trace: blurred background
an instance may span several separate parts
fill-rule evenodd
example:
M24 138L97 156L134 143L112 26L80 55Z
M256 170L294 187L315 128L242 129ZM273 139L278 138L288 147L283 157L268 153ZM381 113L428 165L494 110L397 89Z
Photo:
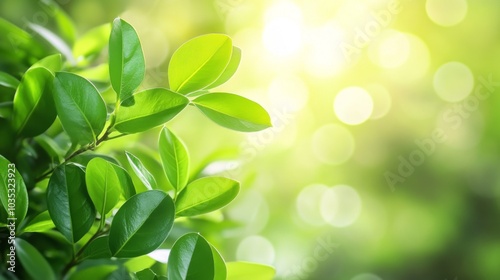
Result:
M148 69L143 87L168 86L167 71L169 58L180 44L198 35L209 33L227 33L244 54L236 76L217 90L243 95L262 104L272 115L273 128L257 133L238 133L219 127L191 108L167 125L187 144L193 164L191 173L218 174L240 180L243 188L237 199L222 211L191 220L182 220L178 223L198 230L220 249L226 260L244 260L270 264L277 268L277 279L345 279L349 280L432 279L500 279L500 171L500 126L500 76L497 72L500 61L500 2L496 0L266 0L154 0L144 1L56 0L74 21L79 35L121 16L135 27L141 39ZM50 14L38 0L0 0L0 16L23 28L29 22L50 26ZM159 128L143 134L128 136L103 145L99 150L123 159L123 148L151 161L149 167L154 169Z

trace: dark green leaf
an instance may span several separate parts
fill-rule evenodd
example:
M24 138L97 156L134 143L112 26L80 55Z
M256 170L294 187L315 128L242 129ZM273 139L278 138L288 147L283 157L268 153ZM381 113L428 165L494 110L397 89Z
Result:
M190 183L178 196L176 202L176 212L177 216L192 216L207 213L218 209L226 205L235 198L239 191L239 182L223 177L204 177L206 178L201 178Z
M129 134L134 133L141 132L160 125L170 120L186 107L190 100L185 97L164 88L157 88L139 92L126 99L122 102L117 114L117 118L115 124L115 129L121 132Z
M169 279L184 280L214 280L214 261L211 246L200 234L194 233L189 233L179 238L173 246L169 256L167 270L167 275Z
M138 280L154 280L156 275L151 269L147 268L148 269L145 269L136 273L136 278L137 276Z
M36 217L32 219L28 225L23 229L23 232L43 232L51 229L55 227L54 223L51 218L49 212L46 210L37 215Z
M89 196L85 182L85 173L80 166L72 164L58 166L51 177L48 185L47 194L47 204L48 210L57 228L71 243L75 243L83 237L90 229L96 217L95 209Z
M149 253L159 247L167 237L173 225L175 209L173 201L165 192L157 190L152 190L137 194L125 202L116 214L111 225L109 237L109 242L111 253L116 257L124 257L122 258L134 257Z
M19 81L14 77L9 74L4 72L0 72L0 86L15 89L18 87L19 83Z
M135 173L141 181L149 190L156 189L157 189L157 185L156 181L154 177L147 169L140 160L140 159L136 157L136 156L128 152L125 152L127 159Z
M121 192L120 181L115 168L113 164L101 158L98 157L93 159L88 163L85 176L88 192L92 201L94 204L97 211L103 216L113 209L120 199Z
M5 210L9 218L16 218L15 223L19 226L24 219L28 209L28 196L26 187L22 177L15 167L15 165L10 163L7 159L0 155L0 201L2 206ZM8 221L0 221L7 225Z
M47 130L54 121L56 117L56 110L53 98L53 75L45 68L32 68L27 71L23 77L14 97L13 120L13 126L19 135L28 137L32 137L40 134Z
M55 78L54 98L58 115L65 130L69 135L73 142L84 145L94 142L103 129L106 121L107 113L105 103L97 90L93 84L84 78L77 75L65 72L57 72Z
M168 73L170 86L172 90L184 94L200 90L205 88L216 82L224 71L231 60L232 48L232 41L228 36L221 34L210 34L197 37L187 42L180 47L174 53L169 64Z
M124 198L127 199L136 194L136 191L131 178L128 172L122 167L118 165L111 163L111 164L115 170L117 176L121 186L122 192Z
M264 108L258 104L248 99L237 95L226 93L210 93L196 98L193 102L200 111L206 116L221 126L238 131L249 132L258 131L270 127L271 125L270 117Z
M185 146L179 138L165 127L161 131L159 139L159 151L164 171L168 180L177 192L180 192L187 184L189 176L189 157Z
M32 245L26 241L22 239L16 239L16 252L19 259L23 267L30 277L35 280L48 280L57 279L50 265L40 252Z
M145 69L145 63L140 41L134 28L128 23L122 19L117 18L113 21L113 25L109 42L109 68L111 83L113 88L118 94L118 100L124 100L131 96L136 88L140 85L144 77Z
M80 260L91 259L100 259L104 258L108 259L112 256L110 251L109 248L109 236L100 236L89 243L89 244L84 250L81 255Z
M226 263L227 269L227 280L252 280L256 279L263 280L271 280L274 278L275 272L274 268L266 265L259 264L247 262L230 262Z
M238 47L233 47L233 49L231 59L225 70L217 80L209 86L206 88L209 89L214 88L225 83L226 82L234 75L237 70L241 60L241 51Z
M111 31L111 24L105 24L94 28L85 33L85 34L76 41L73 47L73 53L75 57L79 60L92 55L98 54L108 44L109 40L109 35Z
M108 259L95 259L97 260L89 259L91 260L86 260L77 266L76 269L72 270L65 279L72 280L107 280L111 276L114 271L118 270L122 266L119 262Z

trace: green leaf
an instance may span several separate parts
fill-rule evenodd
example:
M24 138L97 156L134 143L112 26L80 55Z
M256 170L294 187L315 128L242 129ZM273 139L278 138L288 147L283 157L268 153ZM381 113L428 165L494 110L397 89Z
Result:
M206 178L201 178L190 183L178 196L176 202L176 216L192 216L207 213L218 209L226 205L234 199L238 193L240 188L238 182L224 177L204 177Z
M207 89L215 88L216 87L223 84L229 80L235 73L237 70L241 60L241 49L237 48L238 47L233 47L231 59L229 63L224 71L216 81L206 88Z
M247 262L230 262L226 263L227 269L227 280L252 280L256 279L263 280L271 280L274 278L275 272L274 268L266 265L259 264Z
M227 278L227 271L224 259L223 258L218 251L213 245L211 245L211 249L213 257L214 263L214 280L226 280Z
M51 16L54 18L58 32L63 39L71 45L74 43L76 35L76 29L74 24L70 17L54 2L50 1L42 1L41 5L42 4L47 7L50 11Z
M62 68L62 61L61 54L55 54L46 57L40 60L31 66L30 69L38 67L42 67L47 69L48 70L54 75L54 73L61 70Z
M56 110L53 98L53 75L45 68L32 68L27 71L23 77L14 97L13 120L13 126L19 135L27 137L32 137L41 134L49 128L56 118Z
M75 243L83 237L90 229L96 217L95 209L89 196L85 182L85 173L80 166L73 164L61 165L55 169L50 179L47 190L47 206L50 214L56 227L71 243Z
M137 194L125 202L116 214L111 225L109 236L109 246L113 256L126 258L140 256L148 253L159 247L166 239L173 225L175 209L173 201L165 192L157 190L152 190Z
M189 157L185 146L179 138L168 129L166 127L161 130L159 141L159 151L164 171L169 182L179 193L187 184L189 177Z
M0 86L7 87L7 88L16 89L18 86L20 82L14 77L9 74L4 72L0 72Z
M85 177L87 183L88 193L98 212L103 216L113 209L120 199L121 192L120 181L113 164L101 158L94 158L87 165Z
M118 165L111 163L111 164L115 170L117 176L121 187L123 196L125 199L129 199L131 197L136 194L136 191L131 178L128 172L122 167Z
M141 132L165 123L174 117L188 105L190 99L166 89L160 88L156 88L139 92L128 98L123 100L117 114L116 122L114 127L120 132L128 134Z
M19 226L27 214L28 207L28 196L26 187L23 178L17 170L14 164L12 164L0 154L0 201L2 206L5 210L9 218L16 218L15 223ZM6 224L13 221L0 221ZM16 196L13 196L14 192Z
M44 232L49 230L55 227L54 223L51 218L49 212L46 210L37 215L36 217L32 219L28 225L23 229L23 232Z
M45 50L44 46L29 33L25 31L13 24L7 21L0 17L0 34L5 35L5 39L0 41L0 50L3 54L2 58L10 58L11 55L15 57L22 57L26 55L37 58L40 58L44 56Z
M92 259L104 259L102 258L108 259L112 257L111 253L109 249L109 236L101 236L91 241L88 246L84 249L79 259L79 260Z
M198 109L211 120L224 127L234 130L246 132L250 132L262 130L271 126L271 122L270 117L264 108L258 104L248 99L234 94L226 93L210 93L196 98L193 102Z
M122 19L117 18L113 21L113 25L109 42L109 66L110 78L113 89L118 93L118 100L124 100L131 96L136 88L140 85L144 77L145 69L145 63L140 41L136 32L132 26Z
M97 280L108 280L112 276L113 272L118 270L121 266L122 267L120 263L116 261L108 259L98 259L94 260L93 259L89 260L86 260L80 264L67 275L64 279L73 280L90 280L88 279Z
M124 267L126 267L128 271L132 272L136 272L149 268L154 265L156 261L147 255L143 255L135 258L128 259L123 263Z
M148 190L157 189L157 184L155 178L143 164L139 158L138 158L134 155L126 151L125 153L128 161L130 164L133 170L138 177L141 181L148 189Z
M171 89L174 91L185 94L206 88L217 81L228 65L231 59L232 51L232 41L228 36L221 34L209 34L197 37L185 43L176 50L172 56L168 69L168 76Z
M136 276L138 280L154 280L156 275L151 269L148 268L141 271L135 273Z
M50 265L40 252L32 245L26 241L22 239L16 239L16 252L19 259L24 269L31 278L35 280L48 280L57 279Z
M177 240L171 250L168 261L167 270L167 275L169 279L184 280L214 280L214 261L211 246L199 233L188 233Z
M94 28L88 31L76 41L73 47L73 53L77 60L83 59L83 58L100 53L103 49L108 43L111 30L111 24L108 23Z
M57 35L48 29L43 26L37 24L29 23L28 26L35 32L43 38L59 52L64 55L66 59L70 64L74 65L76 62L74 58L70 48L66 42Z
M73 142L84 145L94 142L103 129L106 121L107 113L104 101L95 87L92 83L84 78L74 74L65 72L57 72L55 76L54 98L58 115L65 130L69 135Z

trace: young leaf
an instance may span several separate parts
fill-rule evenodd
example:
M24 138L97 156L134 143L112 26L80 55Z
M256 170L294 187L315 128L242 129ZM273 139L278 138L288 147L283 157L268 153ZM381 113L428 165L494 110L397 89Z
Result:
M125 199L129 199L131 197L136 194L136 191L131 178L128 172L122 167L118 165L111 163L111 164L115 170L117 176L121 186L123 196Z
M73 164L68 164L57 167L50 179L47 190L47 204L48 210L56 227L71 243L75 243L83 237L90 229L96 217L95 209L89 196L85 182L85 173L80 166Z
M103 129L106 121L107 113L104 101L95 87L92 83L84 78L77 75L65 72L57 72L55 76L54 98L58 115L63 127L74 143L85 145L94 142Z
M235 198L239 191L239 183L233 180L223 177L204 177L206 178L201 178L190 183L178 196L176 202L176 216L192 216L207 213L218 209L226 205Z
M97 210L104 217L118 203L121 194L120 181L113 164L101 158L94 158L87 165L85 177L89 195Z
M168 279L187 280L214 280L214 261L211 246L199 233L188 233L177 240L171 250L168 261L167 270Z
M50 71L54 76L54 73L61 70L62 68L62 61L61 54L55 54L46 57L40 60L31 66L30 68L43 67Z
M155 88L139 92L122 101L121 105L117 113L115 128L120 132L130 134L145 131L149 129L165 123L174 117L188 105L190 99L166 89L160 88Z
M56 278L55 274L50 265L40 252L32 245L26 241L18 238L16 241L16 252L19 259L24 269L31 278L35 280L55 280Z
M93 55L98 54L108 43L111 30L111 24L107 24L101 25L92 29L87 32L81 37L76 41L73 47L73 53L77 60L83 58Z
M124 100L132 95L134 91L141 83L144 77L145 69L145 63L140 41L136 32L132 26L122 19L117 18L113 21L113 25L109 42L109 66L110 78L113 89L118 93L118 100Z
M18 226L22 222L26 215L28 208L28 195L25 183L20 173L16 170L15 165L10 163L7 159L0 155L0 201L9 218L16 218L15 222ZM10 221L1 220L2 223L8 224ZM12 196L12 193L15 193L15 200Z
M148 190L157 189L157 185L156 181L154 177L138 158L134 155L126 151L125 153L128 161L137 176L141 181L147 188Z
M14 77L9 74L4 72L0 72L0 86L7 87L7 88L16 89L18 86L20 82Z
M213 121L222 126L234 130L246 132L250 132L262 130L271 126L270 117L264 108L258 104L248 99L237 95L226 93L210 93L196 98L193 102L198 109L206 116Z
M4 40L0 40L0 49L5 57L11 55L17 57L21 55L28 54L32 57L39 58L43 57L45 52L45 47L29 33L0 17L0 34L6 35Z
M226 280L227 278L227 271L224 259L223 258L218 251L213 245L211 245L211 249L214 261L214 280Z
M229 80L235 73L237 70L241 60L241 49L237 48L238 47L233 47L231 59L229 63L224 71L216 81L206 88L207 89L211 89L223 84Z
M159 151L164 171L170 184L179 192L184 188L188 181L189 175L189 157L186 148L180 139L179 139L169 130L165 127L161 131L159 139Z
M181 46L173 53L168 69L168 76L171 89L174 91L185 94L206 88L217 81L228 65L231 58L232 50L232 41L228 36L221 34L209 34L194 38Z
M112 257L111 253L109 249L109 236L100 236L89 243L89 244L84 250L81 255L79 259L81 260L90 259L95 259L110 258Z
M37 215L36 217L32 219L28 225L23 229L23 232L44 232L49 230L55 227L54 223L48 211L46 210Z
M32 137L40 134L49 128L56 118L56 110L53 98L53 75L45 68L32 68L27 71L23 77L14 97L13 122L13 126L19 135L27 137Z
M114 257L121 257L125 258L134 257L146 254L158 248L164 241L167 237L173 225L175 209L173 201L165 192L157 190L152 190L140 193L132 197L123 204L116 214L111 225L109 236L109 245L111 252Z
M247 262L226 262L227 270L227 280L252 280L256 279L263 280L271 280L274 278L275 272L274 268L266 265L259 264Z

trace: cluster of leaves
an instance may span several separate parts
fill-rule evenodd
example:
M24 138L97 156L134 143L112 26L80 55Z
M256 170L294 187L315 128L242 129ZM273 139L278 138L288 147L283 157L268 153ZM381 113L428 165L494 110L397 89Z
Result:
M226 82L236 72L241 54L227 35L211 34L195 38L182 45L172 56L168 70L169 89L160 87L137 91L145 76L145 63L139 39L133 26L118 17L112 24L96 27L77 40L70 20L62 11L51 5L53 13L58 13L59 35L41 26L31 25L32 34L0 18L0 34L7 36L0 42L0 66L8 71L0 72L0 128L3 138L0 147L0 224L0 237L5 241L10 232L7 226L8 218L16 218L16 251L21 267L16 267L16 273L5 272L4 277L29 279L150 279L271 279L274 273L271 267L243 262L226 263L217 250L198 232L187 233L178 238L170 249L168 238L177 218L201 215L221 208L234 199L239 190L239 182L223 177L190 178L188 152L182 141L165 126L161 131L158 142L160 161L166 180L154 176L138 156L124 150L126 160L121 162L107 155L87 152L95 149L103 142L163 125L191 105L217 124L238 131L258 131L270 126L269 115L260 105L241 96L210 90ZM15 212L9 206L7 167L16 164L15 189ZM93 65L107 45L109 50L109 64ZM5 257L10 247L3 241L0 247L3 271L7 270ZM169 249L168 261L153 257L166 252L161 248ZM143 186L139 189L128 170L132 170ZM25 63L33 64L27 69L22 70ZM101 78L109 73L109 82Z

